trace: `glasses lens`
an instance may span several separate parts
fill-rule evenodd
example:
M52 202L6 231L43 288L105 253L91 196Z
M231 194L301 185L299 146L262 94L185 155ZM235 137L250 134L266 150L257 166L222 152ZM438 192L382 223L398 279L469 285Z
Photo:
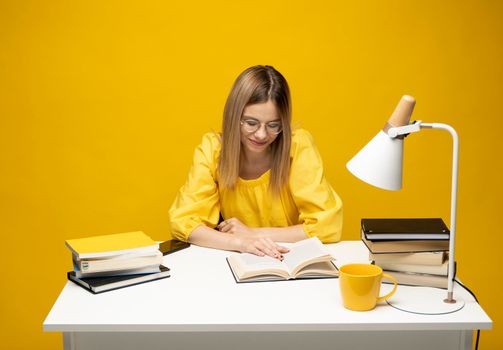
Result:
M273 122L266 124L267 133L272 134L279 134L282 130L282 126L281 122Z
M241 122L241 126L242 124L243 130L247 133L252 133L256 132L259 128L260 127L260 123L259 122L254 120L247 119L242 121Z
M254 133L260 128L261 124L259 121L251 119L246 119L241 121L241 123L243 130L247 133ZM266 123L265 125L266 131L270 134L279 134L282 130L282 126L281 122L273 121L275 122Z

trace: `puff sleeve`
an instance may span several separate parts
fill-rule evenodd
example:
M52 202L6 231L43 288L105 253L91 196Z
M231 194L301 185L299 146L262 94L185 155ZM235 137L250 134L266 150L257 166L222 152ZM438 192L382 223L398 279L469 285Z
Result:
M178 192L176 198L169 211L169 217L171 229L173 237L179 240L187 241L191 232L199 225L205 225L211 227L215 227L218 223L220 212L219 196L216 175L217 161L220 148L220 140L218 134L214 133L208 133L203 136L201 144L197 147L194 153L193 162L186 182Z
M299 212L299 221L303 226L304 230L309 237L317 236L322 242L327 243L335 242L341 240L342 228L342 201L325 178L324 174L322 161L311 134L305 130L301 129L295 131L292 141L290 179L289 183L292 196Z

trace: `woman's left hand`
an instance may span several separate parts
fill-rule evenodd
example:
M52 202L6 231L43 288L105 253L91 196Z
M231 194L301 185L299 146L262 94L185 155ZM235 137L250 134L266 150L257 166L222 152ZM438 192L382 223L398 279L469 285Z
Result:
M224 221L217 225L217 229L221 232L236 234L245 234L249 238L256 237L257 235L255 230L245 225L237 218L233 217Z
M238 240L242 243L241 251L255 254L260 256L267 255L280 260L283 260L283 253L287 253L289 249L285 247L277 245L271 238L264 237L260 237L257 229L251 228L245 225L237 218L230 218L217 225L217 229L222 232L235 235Z

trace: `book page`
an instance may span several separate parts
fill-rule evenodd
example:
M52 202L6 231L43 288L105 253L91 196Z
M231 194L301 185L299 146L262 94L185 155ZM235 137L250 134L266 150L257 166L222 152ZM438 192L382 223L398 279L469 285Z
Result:
M240 280L262 275L274 275L288 278L289 275L287 269L283 263L277 259L267 256L259 256L247 253L231 255L228 259L229 263L231 264L237 276Z
M302 269L296 273L296 278L303 277L310 277L312 276L317 277L321 275L328 276L338 276L339 272L332 262L326 261L319 262L312 264L310 264Z
M247 253L242 253L240 256L241 261L247 266L254 270L266 268L279 268L284 269L283 263L279 260L268 256L258 256L253 254Z
M323 245L319 239L315 237L309 239L303 240L295 243L290 246L290 252L284 254L284 258L283 262L287 267L290 273L290 274L294 274L304 266L308 265L310 262L314 262L319 261L319 257L325 257L330 254L328 254ZM327 260L326 258L321 260Z

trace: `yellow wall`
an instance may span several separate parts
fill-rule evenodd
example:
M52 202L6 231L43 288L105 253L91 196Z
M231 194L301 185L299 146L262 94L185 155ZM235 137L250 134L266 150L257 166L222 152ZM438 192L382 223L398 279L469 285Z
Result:
M71 268L70 255L62 242L69 238L142 229L156 239L168 239L167 211L179 186L184 182L193 150L204 132L219 128L224 101L236 75L246 67L257 64L272 64L290 81L294 104L294 119L313 133L323 157L327 176L345 202L344 239L358 239L360 217L440 216L449 221L450 136L442 131L426 131L406 138L404 191L396 192L379 191L351 176L344 163L379 130L403 93L412 94L418 99L413 119L452 124L459 132L461 145L457 253L460 278L475 291L482 305L495 322L495 330L482 332L480 349L492 349L502 344L499 323L503 306L493 273L499 269L503 233L501 221L501 107L503 72L503 13L500 1L232 1L157 1L26 1L4 0L0 2L0 229L2 240L0 289L2 348L61 348L60 334L42 332L42 323L66 281L65 272Z

